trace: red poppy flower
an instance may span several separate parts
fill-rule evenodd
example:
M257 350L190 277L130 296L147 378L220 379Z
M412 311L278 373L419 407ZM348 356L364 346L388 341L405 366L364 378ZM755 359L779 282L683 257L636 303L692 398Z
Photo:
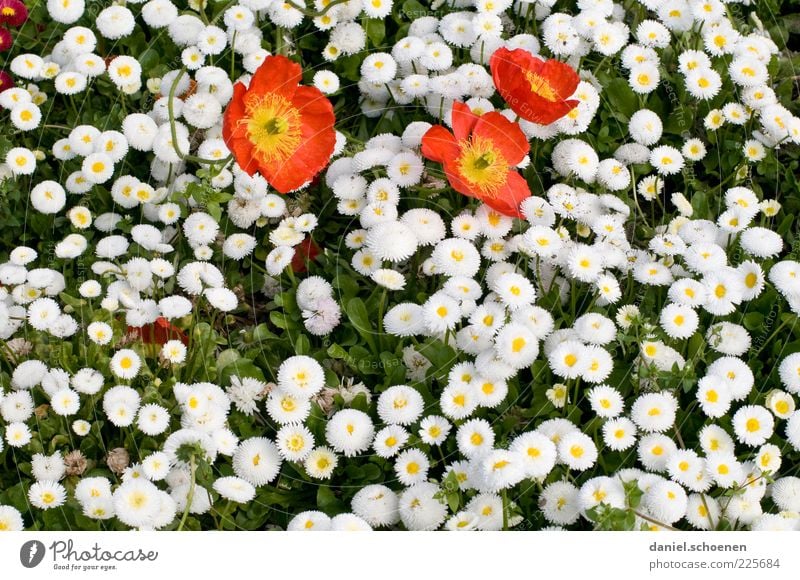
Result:
M299 245L295 247L295 253L290 264L294 273L305 273L307 270L307 264L315 259L321 253L321 249L309 235Z
M17 27L24 23L28 17L28 8L19 0L0 0L0 23L13 27Z
M490 60L490 66L494 82L500 94L514 112L524 119L538 124L547 125L563 117L580 103L576 100L567 100L575 91L579 82L578 74L567 64L554 59L542 60L523 49L510 50L501 48L494 52Z
M529 144L518 124L510 121L500 113L492 112L479 116L474 114L465 103L455 102L452 111L452 133L441 125L432 126L422 138L422 153L426 158L443 164L445 173L450 184L455 190L465 195L477 198L499 212L509 216L520 217L519 203L531 195L527 181L513 168L523 160L529 149Z
M171 339L180 340L184 345L188 345L188 337L180 328L170 323L166 318L158 317L154 323L148 324L142 327L127 327L128 334L133 334L137 336L146 344L157 344L162 345Z
M255 73L247 89L242 83L235 84L233 97L224 115L223 128L224 140L242 169L251 175L258 171L278 192L285 193L297 189L310 181L327 165L335 145L334 116L332 104L317 88L299 85L301 78L301 67L284 56L268 56Z

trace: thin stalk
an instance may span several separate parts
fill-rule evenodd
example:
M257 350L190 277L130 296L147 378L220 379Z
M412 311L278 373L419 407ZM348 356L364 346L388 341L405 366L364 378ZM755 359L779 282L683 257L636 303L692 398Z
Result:
M186 503L182 517L178 527L176 531L182 531L188 516L193 500L196 482L196 466L193 452L190 456L190 483Z
M506 531L508 530L509 513L508 515L509 508L509 504L507 494L507 490L503 489L501 493L502 500L503 518L503 530Z

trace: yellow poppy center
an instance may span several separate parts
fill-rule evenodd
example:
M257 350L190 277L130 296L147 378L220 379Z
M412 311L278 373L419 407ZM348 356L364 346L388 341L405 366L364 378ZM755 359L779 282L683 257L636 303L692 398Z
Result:
M557 93L547 79L531 71L525 71L525 77L529 84L532 92L538 96L550 102L555 102L559 99Z
M264 95L248 95L245 100L246 115L239 122L245 124L248 138L254 145L255 153L267 162L287 160L298 148L301 141L301 128L300 115L298 109L282 96L273 93Z
M493 197L501 186L506 183L509 167L508 162L489 140L474 136L470 140L462 143L461 154L456 163L460 172L470 186L476 189L483 195Z

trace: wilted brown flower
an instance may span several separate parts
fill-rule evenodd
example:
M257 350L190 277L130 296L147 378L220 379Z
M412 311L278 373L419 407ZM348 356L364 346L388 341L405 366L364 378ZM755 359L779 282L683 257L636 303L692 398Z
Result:
M76 475L80 476L84 473L88 465L87 459L80 450L73 450L65 455L64 460L66 468L66 475L69 476Z
M28 355L32 351L33 347L32 343L23 338L15 338L6 342L6 348L16 357L20 357Z
M130 456L126 449L122 448L116 448L109 451L106 461L109 468L116 474L120 476L129 465L130 461Z
M268 396L271 391L278 386L273 382L269 382L265 384L263 389L259 392L258 396L258 400L262 400Z
M338 391L337 389L332 389L324 386L321 391L312 398L320 407L323 412L328 416L332 415L334 404L334 398Z

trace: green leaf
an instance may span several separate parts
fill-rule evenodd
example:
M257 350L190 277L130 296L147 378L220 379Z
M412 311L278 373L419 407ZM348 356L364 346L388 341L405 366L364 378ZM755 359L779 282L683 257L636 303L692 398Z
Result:
M277 327L283 329L289 328L289 322L288 322L285 314L281 312L273 311L270 314L270 321Z
M381 47L385 36L385 25L383 19L370 18L363 20L363 26L367 36L374 47Z
M616 78L608 83L605 92L611 105L611 109L622 113L629 119L638 108L638 100L636 94L633 92L628 83L624 78Z
M217 358L217 366L218 370L222 370L224 367L242 357L237 350L233 349L225 349Z
M158 51L152 48L148 48L139 55L138 60L142 67L142 69L146 74L158 65L160 56Z
M317 493L317 507L328 515L330 516L334 516L346 509L345 505L339 500L328 486L319 486Z
M297 355L307 355L311 353L311 347L310 342L308 338L305 334L300 334L295 342L295 351Z
M277 335L270 331L266 323L261 323L253 329L252 337L252 341L256 342L260 342L279 338Z
M347 304L345 311L348 318L356 330L366 341L373 353L377 351L374 332L367 309L363 301L359 298L353 298Z
M416 0L406 0L401 7L400 16L410 20L421 18L425 16L430 16L432 11L421 4Z
M262 370L255 365L253 361L244 358L240 358L227 365L219 371L219 379L222 384L229 384L232 376L241 378L248 377L263 381L265 380Z
M345 359L349 356L346 350L338 344L335 343L328 347L327 352L328 356L335 359Z

